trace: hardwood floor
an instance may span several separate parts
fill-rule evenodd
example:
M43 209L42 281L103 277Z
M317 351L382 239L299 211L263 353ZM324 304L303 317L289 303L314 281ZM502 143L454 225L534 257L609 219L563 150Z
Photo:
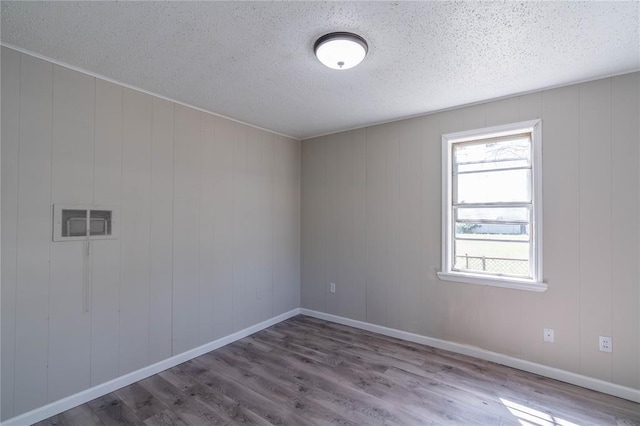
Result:
M632 402L492 363L304 316L297 316L253 335L41 422L37 425L148 425L287 424L298 425L314 424L371 425L381 424L428 425L463 424L490 425L640 425L640 405Z

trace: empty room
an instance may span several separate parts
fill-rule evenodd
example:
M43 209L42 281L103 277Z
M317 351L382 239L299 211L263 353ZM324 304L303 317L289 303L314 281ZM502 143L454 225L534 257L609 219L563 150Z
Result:
M0 426L220 425L485 425L508 426L640 425L640 2L508 1L168 1L23 2L1 0L1 252Z

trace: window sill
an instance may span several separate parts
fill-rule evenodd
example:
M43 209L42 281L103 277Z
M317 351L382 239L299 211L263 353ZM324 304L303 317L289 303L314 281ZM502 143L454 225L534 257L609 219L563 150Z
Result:
M520 280L512 278L488 277L462 273L450 272L437 272L437 275L440 280L464 283L490 286L513 289L523 290L537 292L543 292L548 289L548 285L543 282L536 282L528 280Z

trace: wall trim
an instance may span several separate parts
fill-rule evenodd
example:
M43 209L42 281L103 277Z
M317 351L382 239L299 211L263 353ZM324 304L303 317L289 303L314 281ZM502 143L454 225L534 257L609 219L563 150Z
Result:
M300 308L300 314L376 333L457 353L489 361L579 386L632 401L640 403L640 390L623 386L571 372L513 357L472 346L434 338L382 326L303 308Z
M182 363L229 344L300 314L300 309L296 308L285 313L273 317L269 319L203 345L127 374L77 393L2 422L0 426L18 426L36 423L53 416L141 380Z
M1 41L0 46L43 60L50 62L56 65L76 71L86 75L119 85L123 87L149 95L196 110L238 123L260 130L298 141L302 140L301 139L236 119L217 113L165 96L125 83L91 71L72 65L20 47Z

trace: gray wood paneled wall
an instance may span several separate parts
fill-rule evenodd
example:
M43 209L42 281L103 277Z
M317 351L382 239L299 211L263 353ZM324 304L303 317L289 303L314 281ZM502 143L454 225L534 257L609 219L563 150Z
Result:
M300 306L300 142L244 125L107 82L3 47L2 52L2 421L208 342ZM82 242L52 242L52 203L113 205L121 207L120 239L91 242L91 298L89 312L83 312Z
M303 141L302 146L302 307L482 348L640 390L640 249L640 174L640 73L634 73L545 91ZM543 131L544 275L550 290L540 293L439 281L436 276L441 264L441 134L541 118ZM613 337L613 354L601 353L598 348L598 335ZM543 328L555 328L555 344L543 342ZM331 281L337 284L336 294L328 292Z

